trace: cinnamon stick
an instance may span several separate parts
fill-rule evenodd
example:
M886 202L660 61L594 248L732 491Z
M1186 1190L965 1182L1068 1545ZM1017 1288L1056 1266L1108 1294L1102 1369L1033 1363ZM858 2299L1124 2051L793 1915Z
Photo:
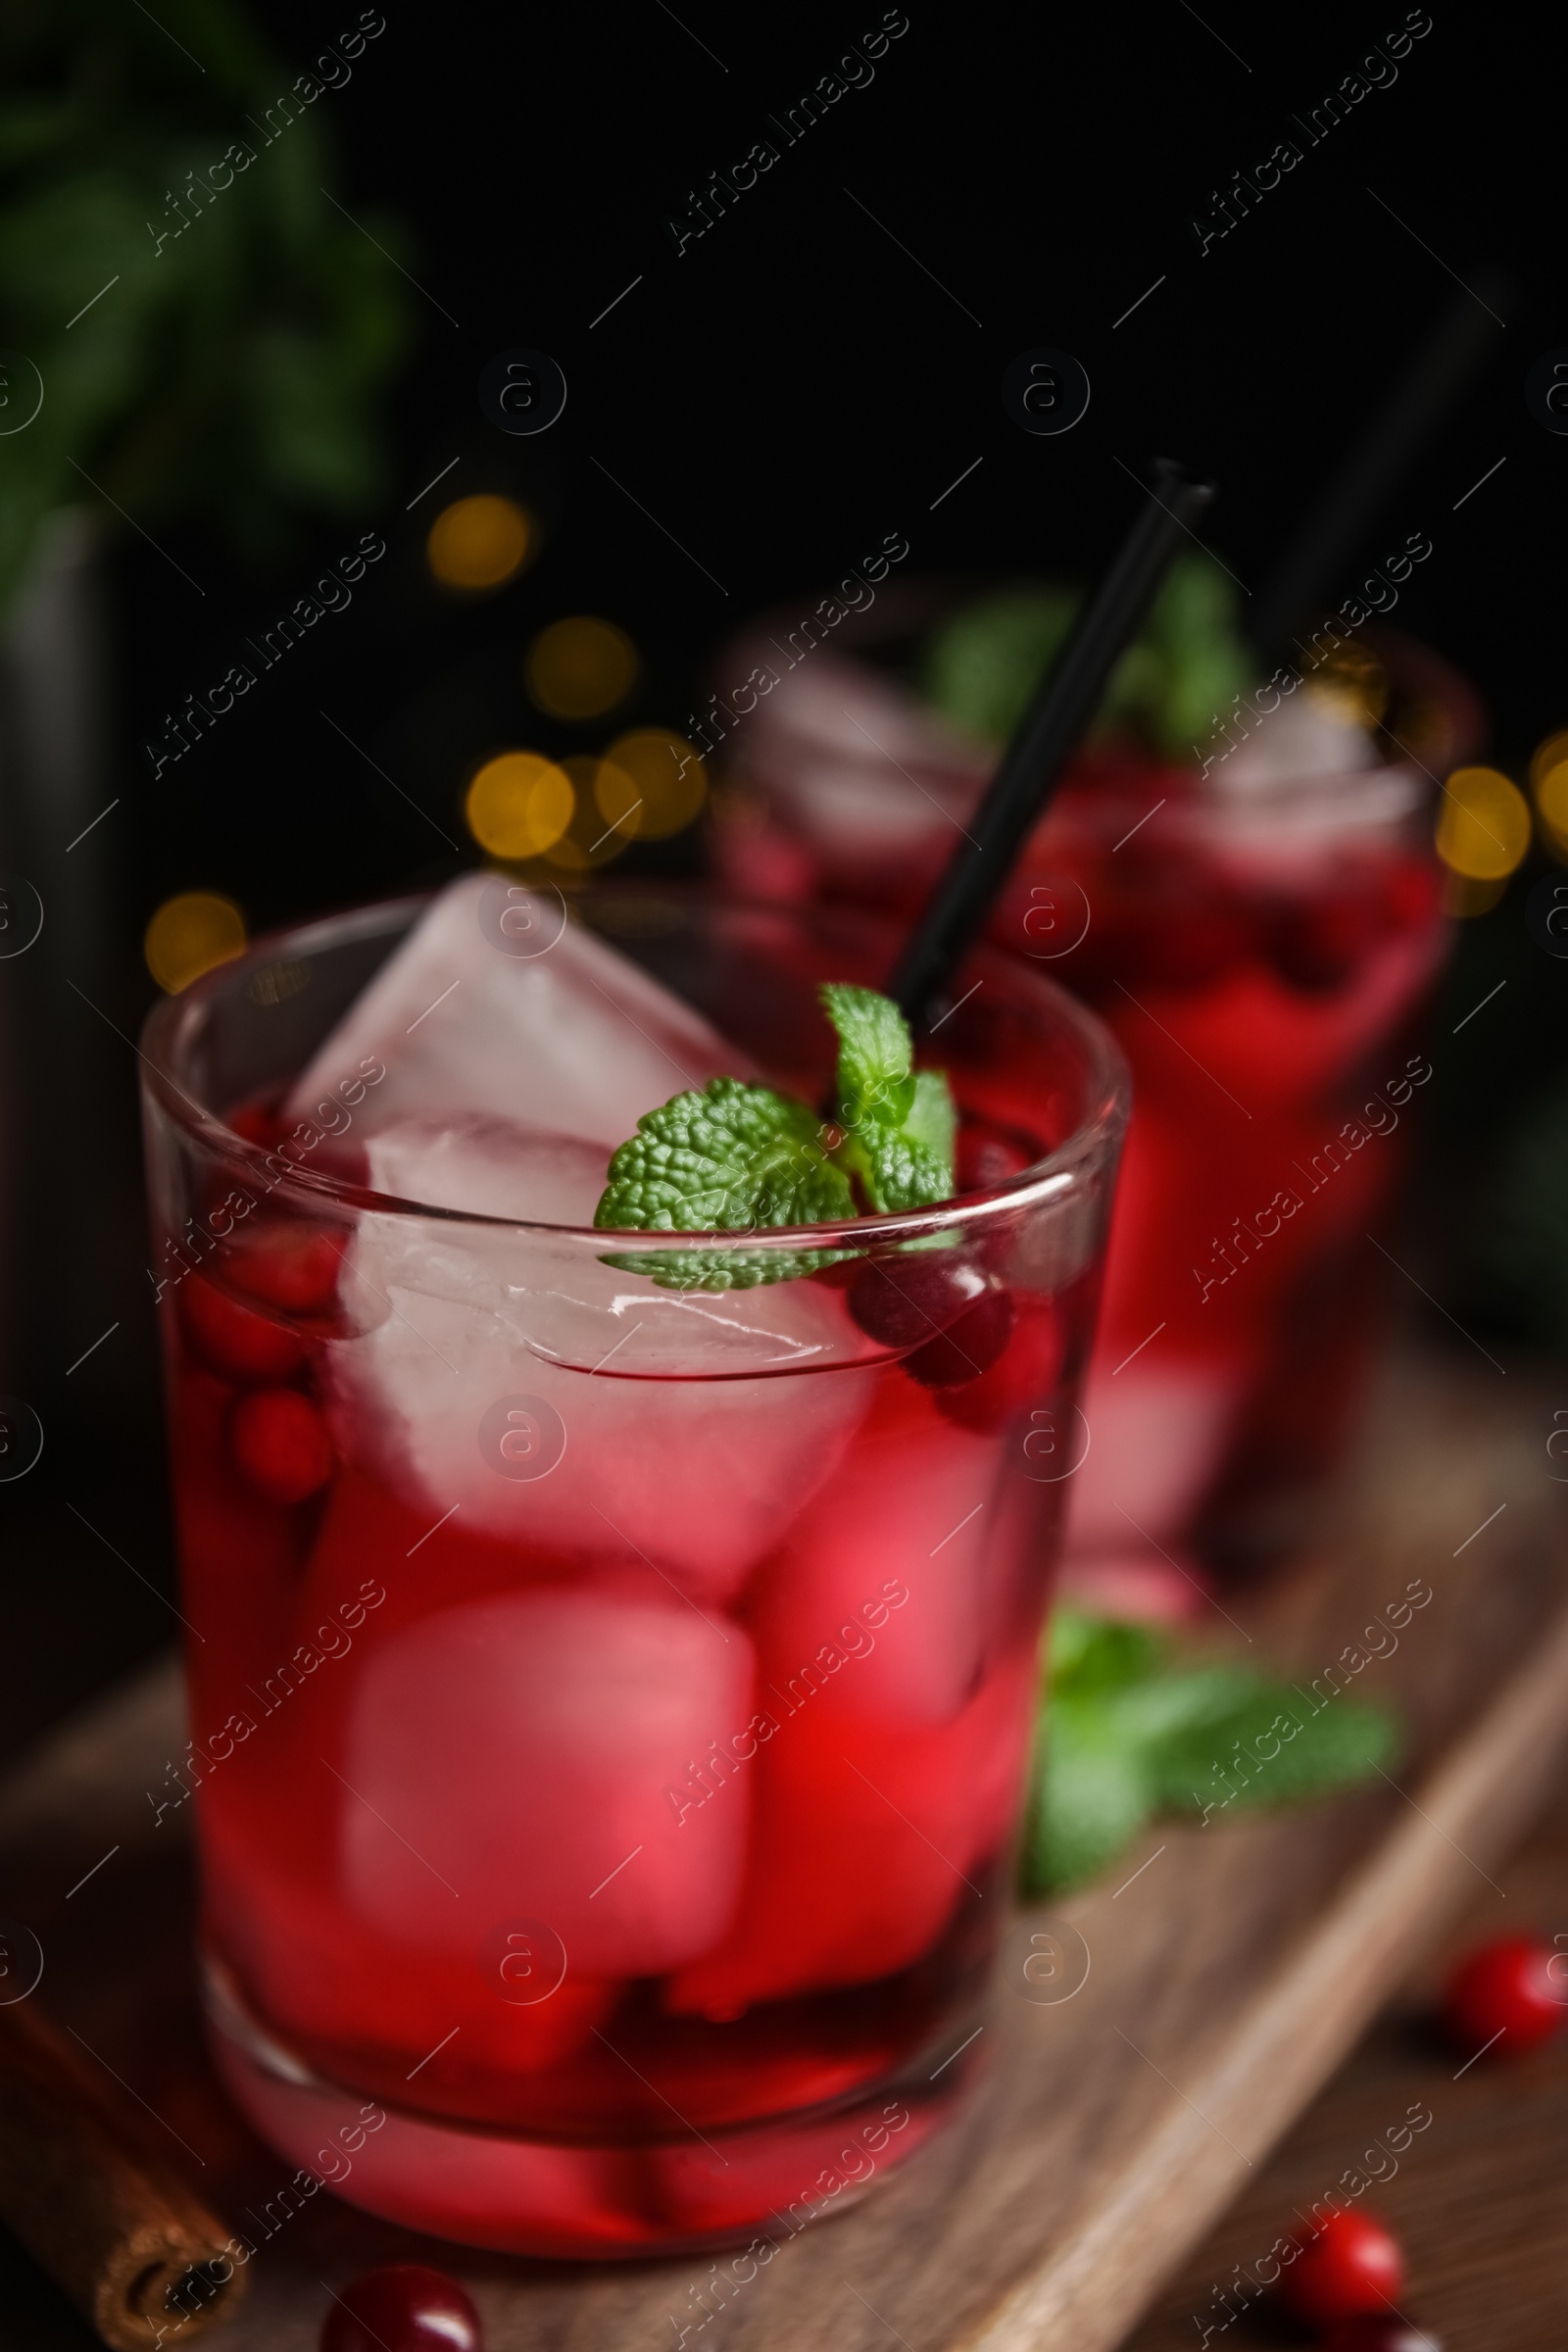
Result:
M113 2088L26 1999L0 2008L0 2216L114 2352L153 2352L161 2340L188 2341L237 2303L247 2275L227 2258L228 2233L176 2176L139 2145L137 2130L121 2113Z

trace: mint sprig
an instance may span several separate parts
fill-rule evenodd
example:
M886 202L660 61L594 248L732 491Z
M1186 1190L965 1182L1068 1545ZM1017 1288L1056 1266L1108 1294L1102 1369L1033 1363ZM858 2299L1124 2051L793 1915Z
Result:
M840 1038L835 1119L823 1120L804 1102L763 1085L723 1077L675 1098L639 1119L636 1133L613 1152L594 1221L603 1230L756 1232L760 1229L850 1220L858 1213L856 1184L871 1209L883 1213L928 1205L953 1196L956 1111L944 1074L912 1068L912 1042L907 1024L892 1000L867 988L830 982L820 996ZM649 1276L663 1287L716 1291L798 1277L850 1253L842 1250L779 1252L726 1249L609 1256L605 1262Z
M871 1207L878 1212L928 1205L952 1196L955 1115L947 1081L937 1072L913 1073L910 1030L895 1003L876 991L846 984L827 984L820 990L824 1004L839 1033L838 1120L845 1133L837 1154L848 1171L858 1179Z
M1353 1787L1391 1759L1399 1738L1394 1718L1382 1706L1337 1697L1321 1703L1296 1686L1230 1663L1190 1665L1174 1662L1168 1638L1152 1630L1062 1609L1053 1629L1031 1818L1021 1865L1025 1896L1064 1891L1097 1876L1162 1811L1219 1821L1246 1809L1299 1802Z

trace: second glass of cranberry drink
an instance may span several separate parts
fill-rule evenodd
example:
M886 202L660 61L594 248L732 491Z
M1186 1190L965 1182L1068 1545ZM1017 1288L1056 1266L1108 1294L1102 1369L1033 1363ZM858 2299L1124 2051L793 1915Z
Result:
M1295 1530L1302 1499L1343 1440L1376 1316L1383 1263L1369 1242L1394 1202L1430 1065L1421 1052L1422 1020L1447 938L1431 818L1432 781L1475 743L1480 715L1464 684L1410 640L1383 639L1383 663L1350 650L1259 703L1267 714L1243 744L1215 731L1207 774L1175 736L1205 733L1210 709L1250 674L1209 586L1209 618L1188 634L1219 646L1178 719L1175 649L1152 636L1101 737L1079 756L999 903L989 934L1086 999L1113 1031L1134 1071L1135 1101L1108 1256L1103 1311L1085 1400L1096 1443L1073 1494L1067 1544L1076 1576L1109 1592L1199 1532L1231 1558L1257 1557ZM942 584L909 582L805 652L773 614L729 649L725 676L779 672L765 699L740 704L712 838L729 886L794 902L874 905L906 920L922 903L980 793L993 759L978 730L1002 735L1042 656L1029 595L964 606Z
M644 889L588 898L583 920L477 875L434 902L371 909L261 945L160 1008L148 1028L148 1114L192 1690L192 1749L213 2045L232 2094L275 2147L375 2213L466 2241L531 2253L604 2254L710 2243L844 2202L917 2147L959 2091L1007 1903L1011 1848L1039 1695L1038 1643L1058 1512L1083 1447L1073 1400L1089 1345L1126 1092L1121 1061L1099 1024L1025 966L983 953L924 1060L947 1071L958 1110L958 1197L919 1209L743 1233L595 1230L611 1151L676 1089L760 1074L809 1107L829 1099L835 1054L818 984L881 982L896 941L866 917L724 907ZM1014 1172L975 1185L1000 1149Z

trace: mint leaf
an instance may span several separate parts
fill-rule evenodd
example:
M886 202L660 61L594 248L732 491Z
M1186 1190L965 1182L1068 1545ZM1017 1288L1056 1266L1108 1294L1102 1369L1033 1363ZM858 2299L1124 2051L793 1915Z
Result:
M853 1128L868 1117L902 1126L915 1100L916 1082L912 1073L912 1044L908 1026L894 1001L878 992L854 985L827 983L820 989L821 1000L839 1035L838 1088L842 1120Z
M915 1074L913 1102L904 1120L904 1131L912 1142L922 1147L951 1173L955 1165L957 1119L956 1105L944 1073L923 1069Z
M1174 1660L1172 1641L1161 1631L1064 1608L1053 1623L1031 1825L1022 1855L1023 1891L1029 1895L1065 1890L1106 1867L1155 1811L1214 1815L1310 1799L1353 1787L1391 1760L1398 1744L1398 1726L1386 1708L1339 1697L1319 1707L1294 1686L1228 1662L1188 1665Z
M954 1189L954 1139L957 1117L947 1080L941 1073L912 1071L912 1040L906 1021L892 999L863 987L830 983L821 988L822 1003L839 1033L838 1118L846 1133L835 1156L858 1180L872 1208L880 1213L929 1205L952 1197Z
M1150 1759L1161 1804L1171 1808L1232 1810L1297 1802L1353 1786L1390 1761L1397 1743L1396 1728L1386 1710L1365 1702L1334 1699L1314 1715L1310 1701L1289 1685L1254 1682L1251 1690L1224 1713L1181 1729L1159 1743Z
M1149 1678L1168 1653L1168 1639L1148 1624L1102 1618L1064 1604L1054 1611L1049 1634L1046 1668L1049 1689L1056 1695L1068 1697Z
M933 1071L913 1072L909 1027L892 1000L870 989L829 982L820 994L840 1036L838 1141L829 1148L831 1129L808 1105L764 1085L715 1078L701 1092L683 1093L638 1120L637 1133L613 1152L594 1220L599 1229L751 1233L762 1228L845 1221L858 1215L852 1176L877 1212L924 1206L953 1197L956 1111L945 1076ZM706 1250L609 1255L602 1262L646 1276L667 1288L718 1291L795 1278L856 1253L846 1250L773 1251L725 1247Z
M1042 1776L1030 1833L1024 1846L1024 1894L1032 1897L1064 1890L1097 1876L1133 1840L1154 1809L1155 1795L1139 1749L1114 1737L1092 1702L1058 1701L1047 1730L1042 1760Z
M636 1135L617 1148L610 1162L609 1183L595 1212L595 1226L646 1230L747 1230L848 1219L856 1213L847 1178L821 1147L821 1124L806 1105L767 1087L717 1077L702 1093L686 1092L639 1119Z

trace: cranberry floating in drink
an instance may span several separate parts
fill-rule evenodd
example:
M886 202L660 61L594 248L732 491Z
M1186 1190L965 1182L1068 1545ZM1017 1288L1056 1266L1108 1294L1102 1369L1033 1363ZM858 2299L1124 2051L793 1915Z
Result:
M1037 1644L1059 1513L1083 1455L1074 1402L1088 1348L1126 1096L1120 1056L1097 1022L1026 964L982 950L962 975L976 990L919 1048L881 998L899 939L866 916L724 906L651 887L587 895L576 910L476 875L437 897L339 917L259 945L159 1008L148 1029L147 1110L184 1588L210 2034L234 2098L287 2161L316 2169L330 2144L338 2192L400 2224L514 2252L588 2254L707 2244L843 2205L915 2149L961 2090L1006 1904L1015 1816L1038 1700ZM985 1186L953 1200L955 1158Z

